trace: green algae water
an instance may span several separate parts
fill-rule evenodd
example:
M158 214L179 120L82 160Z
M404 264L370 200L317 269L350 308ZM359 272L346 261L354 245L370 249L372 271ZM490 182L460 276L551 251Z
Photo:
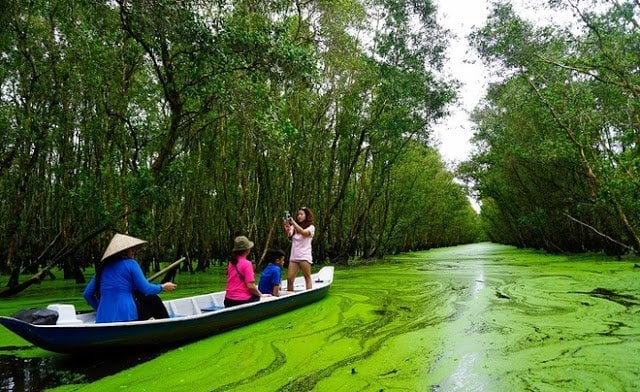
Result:
M318 303L241 328L171 350L154 359L92 383L61 386L57 391L92 391L117 390L142 391L446 391L640 391L640 262L637 258L623 261L597 256L555 256L493 244L475 244L396 256L382 264L337 269L329 295Z

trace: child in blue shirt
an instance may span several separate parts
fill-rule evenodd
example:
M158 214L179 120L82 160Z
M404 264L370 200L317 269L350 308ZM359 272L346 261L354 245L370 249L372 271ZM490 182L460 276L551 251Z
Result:
M270 294L274 296L279 296L281 281L281 275L282 269L285 259L285 253L280 249L268 249L266 256L266 260L269 264L262 273L260 279L258 287L259 291L265 294Z

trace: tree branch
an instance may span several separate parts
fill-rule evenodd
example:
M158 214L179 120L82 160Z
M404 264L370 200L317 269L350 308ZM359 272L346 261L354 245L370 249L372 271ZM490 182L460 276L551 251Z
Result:
M635 253L637 253L635 249L633 247L620 242L603 233L599 231L595 228L573 217L567 213L566 212L562 214L564 215L573 221L584 226L588 228L597 234L616 244L621 246L622 247Z

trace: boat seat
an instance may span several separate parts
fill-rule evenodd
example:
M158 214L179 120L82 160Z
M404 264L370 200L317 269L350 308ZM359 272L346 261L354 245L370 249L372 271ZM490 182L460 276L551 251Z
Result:
M169 309L170 317L182 317L201 314L202 313L199 307L196 302L194 298L188 298L184 299L180 299L174 300L169 301Z
M212 294L207 294L209 295L204 295L199 298L200 299L199 303L201 304L200 309L203 312L210 312L220 310L225 307L216 300L216 296Z
M70 304L49 304L47 309L55 311L58 313L58 317L56 325L78 325L83 323L81 319L80 321L76 316L75 306Z

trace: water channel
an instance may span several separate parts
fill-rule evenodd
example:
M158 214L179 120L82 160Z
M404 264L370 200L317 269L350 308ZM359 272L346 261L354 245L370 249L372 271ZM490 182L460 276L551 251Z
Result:
M483 243L396 256L381 264L338 269L329 296L318 303L261 322L148 357L136 357L136 353L123 353L123 357L137 359L98 378L75 368L59 391L147 390L196 391L534 391L640 391L640 261L636 258L618 260L603 256L558 256L493 244Z

